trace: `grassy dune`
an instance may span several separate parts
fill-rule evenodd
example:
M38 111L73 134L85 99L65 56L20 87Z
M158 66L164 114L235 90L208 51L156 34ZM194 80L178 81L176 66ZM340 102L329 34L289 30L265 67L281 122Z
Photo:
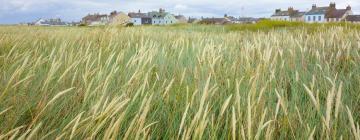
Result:
M360 139L360 125L360 31L343 26L320 26L316 28L297 27L290 30L286 28L266 31L229 31L227 27L215 26L134 27L130 28L103 27L99 28L57 27L53 28L41 27L25 27L5 26L0 28L0 139L245 139Z

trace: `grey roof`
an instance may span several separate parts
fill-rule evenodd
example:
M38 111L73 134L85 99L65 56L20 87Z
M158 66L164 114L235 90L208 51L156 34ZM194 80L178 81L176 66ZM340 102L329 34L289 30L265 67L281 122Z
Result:
M300 17L304 16L306 12L297 12L297 13L291 16L292 17Z
M154 12L149 12L148 15L149 17L154 18L163 18L170 13L165 12L162 12L152 11Z
M278 12L277 12L271 16L290 16L289 12L287 11L280 11Z
M145 18L150 17L145 13L130 13L127 15L131 18Z
M360 22L360 15L349 15L346 17L346 21L354 22L357 21L355 22Z
M290 16L292 18L296 18L301 17L307 12L301 12L298 10L288 10L286 11L281 11L275 12L272 16L272 17L279 16Z
M311 9L309 12L305 13L305 15L313 15L326 14L326 13L329 8L330 7L318 7Z

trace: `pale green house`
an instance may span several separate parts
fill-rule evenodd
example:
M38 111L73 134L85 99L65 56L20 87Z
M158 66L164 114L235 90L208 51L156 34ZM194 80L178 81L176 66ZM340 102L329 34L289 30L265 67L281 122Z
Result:
M149 17L153 18L152 19L152 25L166 25L173 24L177 23L177 20L174 15L171 14L166 12L165 11L164 9L160 9L157 13L157 11L149 12Z

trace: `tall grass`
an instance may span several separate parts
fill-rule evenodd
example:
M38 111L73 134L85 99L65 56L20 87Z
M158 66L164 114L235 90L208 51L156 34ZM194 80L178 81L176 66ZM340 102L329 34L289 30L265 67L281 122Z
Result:
M182 27L145 27L115 28L111 27L91 28L59 27L55 28L39 27L15 27L7 26L0 29L0 139L359 139L360 83L360 32L344 26L317 27L317 32L309 32L307 28L298 28L252 32L247 31L229 32L225 28L217 26Z
M298 22L280 21L262 20L255 24L233 24L227 25L225 26L226 30L231 31L272 31L273 29L290 30L296 30L300 28L305 28L310 32L317 32L319 28L326 28L341 27L345 27L348 29L360 30L360 26L358 24L354 24L345 22L322 23L312 23Z

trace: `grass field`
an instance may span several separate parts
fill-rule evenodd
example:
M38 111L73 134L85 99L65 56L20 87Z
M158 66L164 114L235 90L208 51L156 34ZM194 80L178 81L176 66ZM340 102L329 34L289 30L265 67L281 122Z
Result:
M226 26L181 25L164 27L100 27L96 28L80 27L38 27L4 26L0 27L0 139L245 139L360 139L360 30L344 25L319 25L315 28L302 26L291 27L271 28L265 31L259 30L246 30L242 27Z

